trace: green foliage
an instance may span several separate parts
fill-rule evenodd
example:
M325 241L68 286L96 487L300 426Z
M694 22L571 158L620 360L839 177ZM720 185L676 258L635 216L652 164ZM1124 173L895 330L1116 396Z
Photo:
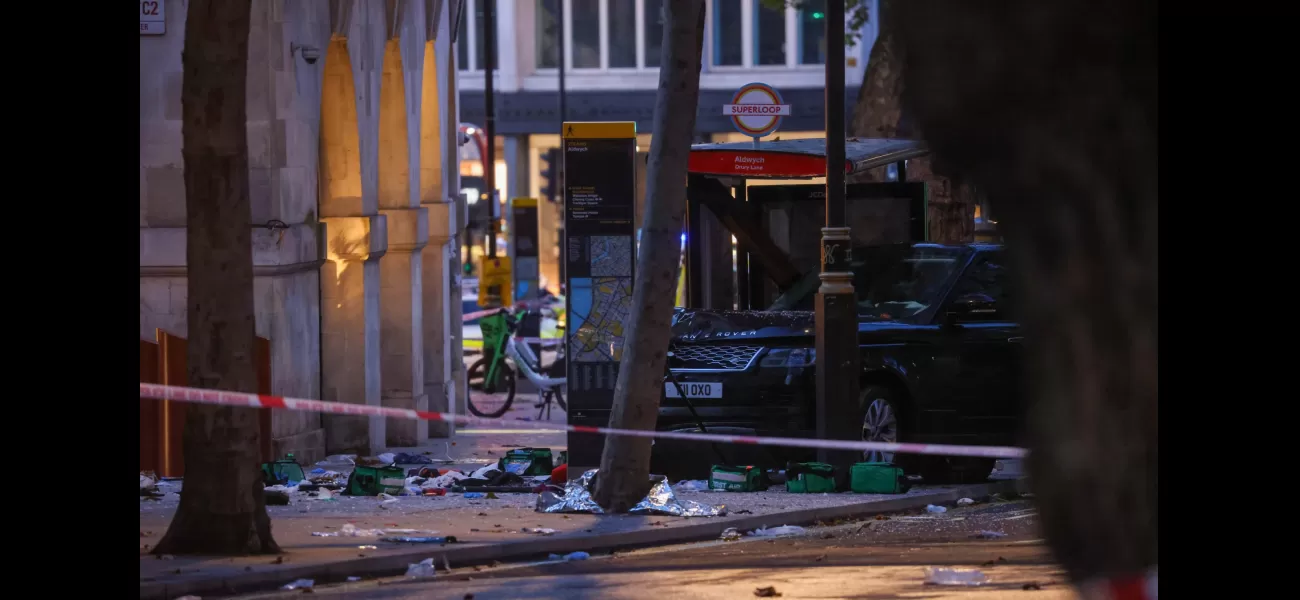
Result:
M845 43L850 47L856 45L860 36L858 32L866 23L870 22L869 15L869 0L844 0L845 6L845 13L848 17L849 22L846 30ZM797 9L802 9L810 0L760 0L763 6L773 9L781 9L788 6Z

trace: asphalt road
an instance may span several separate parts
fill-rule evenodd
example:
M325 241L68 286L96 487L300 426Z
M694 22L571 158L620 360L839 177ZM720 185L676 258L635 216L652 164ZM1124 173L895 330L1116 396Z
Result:
M512 598L642 599L691 598L697 600L756 597L763 588L771 587L784 598L926 598L966 598L1069 599L1078 598L1038 537L1035 509L1027 500L950 508L946 514L923 513L812 527L803 535L771 539L746 537L739 541L683 545L598 556L583 561L538 563L444 570L441 566L435 579L419 581L398 578L316 587L313 594L344 598L418 599L439 598L486 600ZM926 566L978 570L989 579L984 585L967 587L931 585L924 582ZM288 597L287 593L255 595L259 598Z

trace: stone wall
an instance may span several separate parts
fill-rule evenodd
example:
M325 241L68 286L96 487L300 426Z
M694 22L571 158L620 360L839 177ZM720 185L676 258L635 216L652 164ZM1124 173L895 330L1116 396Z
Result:
M445 23L449 3L432 0L261 0L254 2L250 35L247 101L257 334L271 340L273 394L379 405L384 395L415 399L425 394L424 349L435 346L443 357L450 334L440 320L432 332L419 319L423 293L451 294L450 284L421 285L419 230L456 231L442 210L442 223L429 222L421 203L447 201L447 182L420 179L441 176L441 169L421 169L421 146L455 144L454 137L422 135L422 114L443 118L436 105L446 98L423 98L426 56L448 62L452 48L444 39L435 53L428 42ZM166 35L140 37L141 125L140 199L141 337L153 340L155 327L186 336L185 202L181 148L181 57L187 1L168 0ZM387 445L383 420L335 425L318 414L277 412L272 425L276 452L291 452L307 462L334 450L376 451ZM400 226L391 236L406 258L385 275L381 261L390 250L389 223ZM406 296L406 308L393 304L395 318L385 322L381 302L397 303ZM434 383L443 388L451 370L439 368ZM432 69L454 79L456 69ZM397 373L392 382L380 382L385 372ZM431 155L443 156L441 148L422 148ZM343 70L330 59L347 61Z

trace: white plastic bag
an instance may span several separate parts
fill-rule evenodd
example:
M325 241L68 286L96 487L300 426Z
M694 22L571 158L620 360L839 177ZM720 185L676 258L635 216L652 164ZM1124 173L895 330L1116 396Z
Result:
M750 536L777 536L802 534L806 532L805 528L798 526L794 526L782 525L784 526L769 528L761 528L750 532Z
M436 576L436 571L433 558L427 558L416 564L412 564L408 565L408 569L405 574L405 577L414 579L425 578L432 578Z
M926 567L924 571L926 584L954 586L979 586L988 583L988 578L981 571L972 569L959 569L936 567Z
M285 590L306 589L314 588L314 580L310 579L299 579L285 585L281 589Z

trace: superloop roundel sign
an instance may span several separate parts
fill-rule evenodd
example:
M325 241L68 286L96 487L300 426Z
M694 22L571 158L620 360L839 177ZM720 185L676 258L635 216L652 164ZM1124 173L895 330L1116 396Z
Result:
M740 88L734 95L730 104L723 105L723 115L730 117L736 129L743 134L756 138L763 137L776 131L779 127L783 117L791 114L790 105L784 103L780 94L774 87L763 83L750 83Z

